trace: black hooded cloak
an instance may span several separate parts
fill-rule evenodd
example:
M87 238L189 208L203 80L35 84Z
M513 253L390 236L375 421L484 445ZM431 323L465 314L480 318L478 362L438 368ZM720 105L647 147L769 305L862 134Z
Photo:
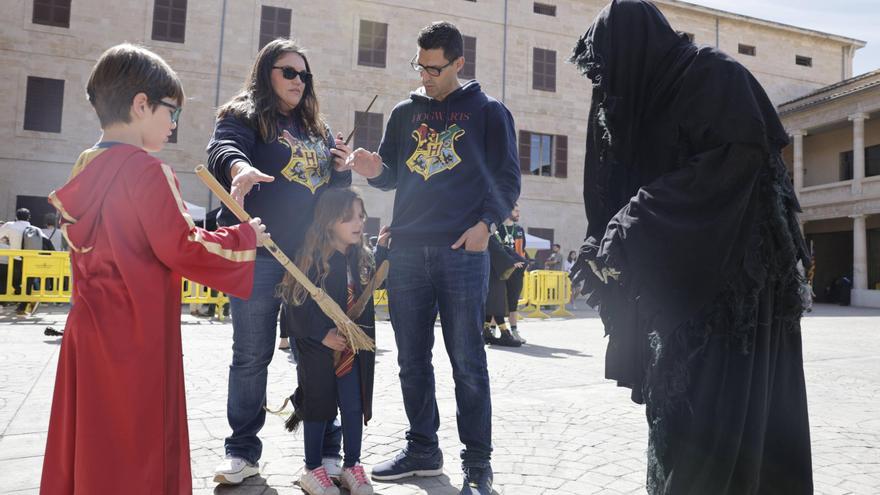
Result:
M798 263L808 264L807 254L795 214L800 210L779 152L789 141L773 106L757 81L742 65L711 47L698 48L673 30L656 7L642 0L613 0L576 45L572 60L593 83L584 178L584 199L588 223L587 236L572 274L599 310L609 338L605 376L632 390L633 401L645 404L649 423L648 490L650 494L812 494L811 459L799 320L804 309ZM605 269L620 273L606 283L595 274Z

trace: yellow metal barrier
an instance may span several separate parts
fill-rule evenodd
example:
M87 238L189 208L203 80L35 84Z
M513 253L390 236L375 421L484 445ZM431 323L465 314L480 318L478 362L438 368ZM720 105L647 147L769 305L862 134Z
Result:
M374 302L374 306L377 307L383 306L388 307L388 297L386 289L378 289L373 292Z
M550 318L548 316L569 317L574 316L565 309L565 304L569 301L571 293L571 283L566 272L550 270L535 270L528 273L528 292L523 291L527 296L528 308L529 312L525 317L538 318ZM541 310L546 306L557 306L557 309L548 315Z
M224 305L229 303L228 295L192 281L186 279L182 279L182 298L181 302L184 304L193 304L197 305L214 304L214 317L223 320L224 316L223 309Z
M4 250L0 254L10 259L4 285L7 291L0 295L0 302L29 303L70 303L72 287L70 272L70 260L68 252L39 251L31 250ZM181 290L181 304L214 305L214 317L224 320L223 307L230 302L226 294L189 280L183 279ZM374 294L375 306L388 306L387 294L385 290L377 290ZM21 274L20 281L20 290L16 291L13 284L19 280L19 270Z
M68 253L62 252L27 250L7 250L3 249L0 253L9 258L6 279L2 284L6 292L0 295L0 302L53 303L59 303L68 302L71 294L70 271L70 266ZM16 282L19 286L18 290L13 286Z
M26 250L2 250L1 254L9 259L5 283L6 291L0 295L0 302L53 303L64 303L70 301L72 284L71 279L69 253L61 252ZM525 273L522 293L519 303L527 317L546 318L550 316L569 317L573 315L565 309L565 305L569 300L571 292L571 284L567 273L561 271L543 270L537 270ZM215 317L223 319L223 307L230 301L225 294L189 280L183 280L181 291L181 303L198 305L211 304L215 305ZM374 294L374 304L378 307L389 305L386 290L377 290ZM558 307L549 315L543 312L542 308L549 306ZM19 271L20 275L19 291L15 290L13 283L19 281Z

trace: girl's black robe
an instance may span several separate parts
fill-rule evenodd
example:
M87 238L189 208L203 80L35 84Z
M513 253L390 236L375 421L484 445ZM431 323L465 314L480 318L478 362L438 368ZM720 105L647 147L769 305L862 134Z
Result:
M773 106L759 84L743 66L714 48L698 47L674 32L656 6L640 0L613 0L576 45L573 61L593 82L584 177L584 199L588 223L586 240L572 274L576 281L584 280L590 303L598 306L609 340L606 356L606 376L631 389L633 400L645 404L649 423L648 490L650 494L812 494L811 457L799 320L804 307L797 264L809 262L795 213L800 210L779 152L789 141ZM602 282L590 265L616 271L620 275Z
M309 298L301 306L286 305L291 317L287 319L289 335L293 336L298 353L297 370L298 388L294 395L294 406L296 413L303 421L330 421L337 415L337 404L336 381L332 350L321 343L328 331L337 328L332 320L326 316L314 300ZM355 301L360 296L366 284L373 275L372 270L364 274L359 273L356 256L347 257L336 251L329 260L330 270L324 282L324 291L345 311L347 304L347 265L356 280ZM358 355L364 424L371 420L375 365L375 353L361 350ZM355 321L368 336L375 339L375 321L373 300L370 300L362 314Z

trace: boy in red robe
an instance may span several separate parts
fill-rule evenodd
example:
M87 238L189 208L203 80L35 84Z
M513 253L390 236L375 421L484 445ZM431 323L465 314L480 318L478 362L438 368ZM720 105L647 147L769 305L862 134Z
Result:
M181 300L181 276L246 299L251 293L256 245L266 234L259 220L212 232L195 227L181 199L178 182L170 167L148 153L160 151L175 127L184 97L179 77L160 57L145 49L124 43L106 51L93 69L86 91L104 129L101 142L81 154L68 183L50 195L50 202L62 213L62 231L71 249L73 297L59 358L40 494L184 494L192 491L180 328Z

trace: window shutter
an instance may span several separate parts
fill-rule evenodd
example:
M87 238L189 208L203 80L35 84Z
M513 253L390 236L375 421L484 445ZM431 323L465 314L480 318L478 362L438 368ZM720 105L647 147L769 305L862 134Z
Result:
M531 139L530 132L521 130L519 133L519 152L520 168L522 172L529 173L531 172L530 166L531 144Z
M555 138L555 176L561 178L567 178L567 136L561 135L557 135Z

